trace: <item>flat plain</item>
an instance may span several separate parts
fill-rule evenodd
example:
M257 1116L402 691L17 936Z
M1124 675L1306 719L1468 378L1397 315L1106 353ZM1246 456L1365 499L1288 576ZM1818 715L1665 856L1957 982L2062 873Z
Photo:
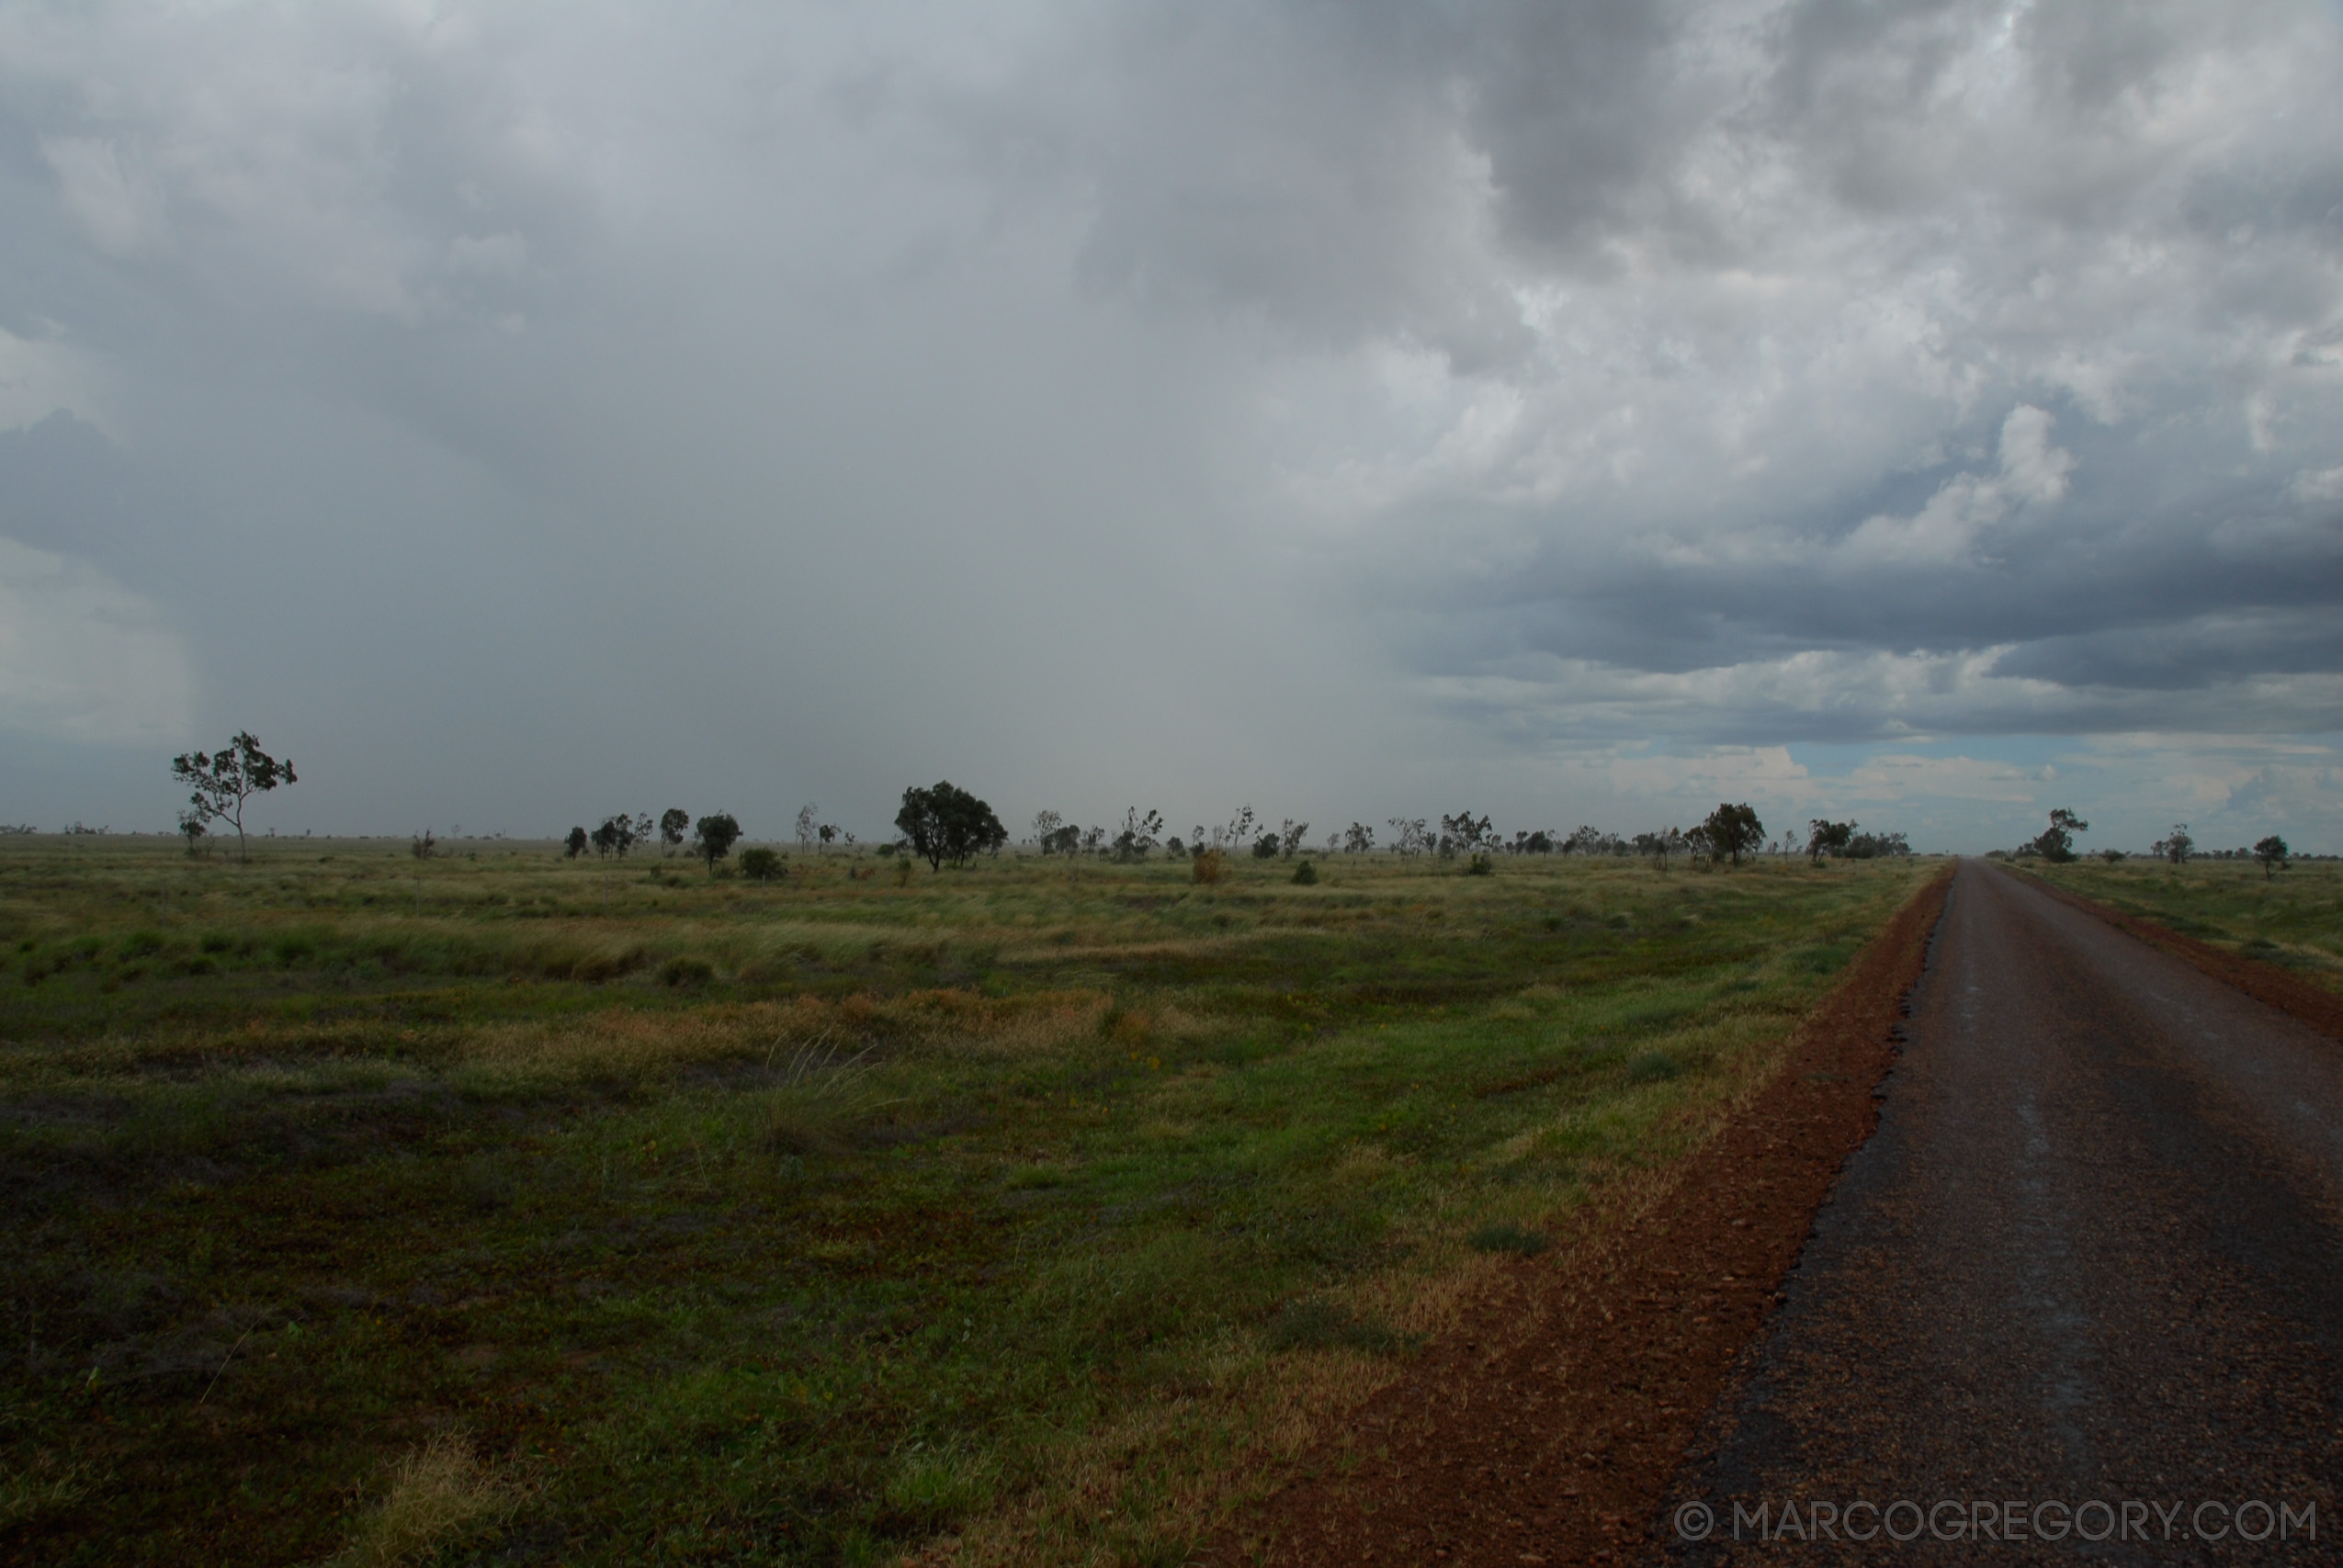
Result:
M959 1562L1182 1562L1274 1472L1386 1384L1505 1258L1603 1221L1603 1195L1677 1161L1773 1070L1799 1018L1935 866L1917 861L1658 870L1650 862L1505 857L1487 877L1429 858L1324 857L1316 886L1295 886L1292 862L1239 862L1222 886L1194 886L1186 864L1004 856L939 874L869 854L795 857L769 886L678 860L568 861L550 846L469 840L419 862L399 841L259 840L249 865L132 839L0 842L0 1549L40 1562L888 1562L952 1550Z

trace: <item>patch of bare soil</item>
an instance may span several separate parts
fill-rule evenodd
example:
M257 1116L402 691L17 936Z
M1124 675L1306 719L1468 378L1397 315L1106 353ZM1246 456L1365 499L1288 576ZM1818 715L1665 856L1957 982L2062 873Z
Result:
M2235 953L2164 927L2154 920L2128 914L2038 879L2033 883L2053 897L2108 922L2122 931L2182 959L2201 971L2335 1039L2343 1042L2343 997L2273 964Z
M1870 1135L1878 1119L1874 1092L1894 1058L1894 1036L1948 893L1950 866L1900 910L1800 1031L1778 1070L1642 1203L1594 1216L1577 1244L1511 1266L1451 1332L1426 1348L1405 1377L1355 1411L1343 1433L1301 1463L1285 1486L1224 1532L1204 1558L1212 1564L1569 1564L1636 1557L1647 1549L1648 1522L1738 1356L1757 1336L1845 1158Z

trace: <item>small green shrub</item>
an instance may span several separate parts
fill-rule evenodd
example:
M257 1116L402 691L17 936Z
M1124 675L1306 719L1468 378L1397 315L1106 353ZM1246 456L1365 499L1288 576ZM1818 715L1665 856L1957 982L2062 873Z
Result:
M1312 863L1304 859L1297 865L1290 880L1296 886L1316 886L1319 879L1319 875Z
M1627 1063L1627 1076L1631 1082L1645 1083L1662 1081L1675 1077L1681 1069L1677 1062L1664 1052L1648 1051L1637 1054Z
M1475 876L1492 876L1494 870L1494 858L1486 852L1473 854L1466 864L1466 874Z
M1543 1233L1507 1224L1493 1224L1477 1228L1467 1238L1467 1244L1477 1251L1508 1253L1522 1257L1534 1257L1546 1250L1550 1241Z
M667 961L659 971L660 982L670 987L701 987L712 982L715 977L714 967L707 961L696 957L678 956Z
M1268 1347L1274 1351L1352 1349L1377 1355L1396 1354L1414 1348L1419 1340L1375 1320L1357 1317L1323 1300L1312 1299L1290 1304L1273 1318L1264 1335Z
M922 1448L899 1457L884 1487L884 1502L892 1524L924 1532L941 1530L981 1511L993 1500L994 1489L990 1466L955 1450Z

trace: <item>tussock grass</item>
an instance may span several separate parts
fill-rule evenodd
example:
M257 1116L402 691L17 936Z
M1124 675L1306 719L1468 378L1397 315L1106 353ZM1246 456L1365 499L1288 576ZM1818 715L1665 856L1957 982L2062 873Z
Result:
M149 847L0 843L0 1238L13 1279L0 1333L28 1352L0 1368L0 1474L77 1477L0 1530L6 1550L38 1559L135 1538L153 1556L317 1559L353 1551L345 1500L404 1475L367 1528L391 1544L394 1517L457 1521L413 1551L521 1551L557 1539L567 1561L881 1562L955 1552L961 1563L1180 1562L1273 1463L1331 1432L1536 1236L1563 1255L1664 1191L1668 1165L1764 1078L1794 1021L1928 868L1765 866L1714 876L1623 863L1500 862L1493 875L1335 855L1306 888L1277 864L1230 861L1215 885L1177 865L987 862L960 874L860 877L837 855L759 887L670 863L576 864L537 852L413 864L400 846L258 845L254 866L198 865ZM476 1442L469 1453L403 1447L460 1409Z
M390 1476L388 1495L364 1524L356 1540L334 1561L337 1568L389 1568L413 1562L479 1529L511 1505L510 1490L497 1482L480 1460L468 1435L446 1431L399 1459Z

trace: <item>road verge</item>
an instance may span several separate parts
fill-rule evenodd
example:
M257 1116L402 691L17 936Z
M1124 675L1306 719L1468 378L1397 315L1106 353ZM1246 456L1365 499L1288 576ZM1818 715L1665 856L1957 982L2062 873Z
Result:
M1205 1560L1217 1563L1495 1562L1537 1564L1606 1561L1639 1551L1668 1484L1740 1353L1759 1334L1845 1160L1877 1125L1877 1093L1952 881L1950 865L1893 916L1783 1050L1780 1060L1689 1156L1589 1216L1556 1254L1511 1264L1400 1381L1372 1398L1273 1495L1221 1535Z
M2070 891L2037 875L2028 879L2053 897L2180 959L2212 977L2338 1041L2343 1041L2343 996L2301 978L2275 965L2236 953L2177 931L2152 919L2127 913Z

